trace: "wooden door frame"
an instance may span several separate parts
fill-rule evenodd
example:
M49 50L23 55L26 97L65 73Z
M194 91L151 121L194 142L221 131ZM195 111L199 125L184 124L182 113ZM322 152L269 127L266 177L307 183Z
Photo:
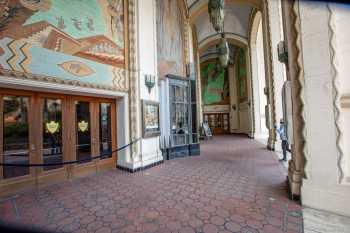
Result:
M2 92L1 97L1 107L2 112L0 112L1 118L0 116L1 122L0 121L1 127L1 149L0 153L3 154L3 138L4 140L3 131L4 130L3 123L3 99L5 96L9 96L28 97L28 120L27 118L28 123L34 121L33 112L34 114L33 108L32 110L33 105L33 101L35 94L34 92L18 90L9 89L5 88L0 88ZM9 186L5 190L11 192L17 186L21 186L19 187L25 186L25 183L34 183L34 169L29 169L29 174L22 176L15 177L6 179L4 179L3 174L3 168L1 165L1 175L0 184L4 186ZM28 124L28 145L29 143L28 152L28 157L29 163L35 163L35 160L33 160L35 150L32 150L32 146L35 146L35 142L34 137L32 137L33 132L33 128L32 124ZM2 162L4 157L1 155Z
M0 161L2 164L4 160L3 151L3 94L0 94ZM3 179L3 166L0 166L0 183Z
M98 112L99 117L98 118L98 124L100 124L100 108L99 108L101 103L110 103L111 105L111 132L112 142L111 146L113 151L117 149L117 107L116 109L117 104L115 99L112 99L108 100L98 100L98 103L97 101L99 111ZM105 167L111 167L108 165L114 164L116 167L117 159L117 152L113 152L111 158L101 159L98 160L98 169L103 171ZM100 130L98 126L98 134ZM100 136L98 139L99 143L100 141ZM98 148L100 154L100 149L98 146ZM100 142L98 145L100 146Z
M63 149L62 154L63 162L69 161L69 150L64 149L66 148L65 142L67 143L72 140L64 140L70 135L67 135L67 129L69 126L65 120L67 100L67 95L48 93L38 93L37 97L37 101L39 110L38 122L40 122L37 128L37 134L39 135L38 146L37 154L38 158L38 163L44 163L44 159L42 151L43 149L43 115L44 99L61 100L61 109L62 113L61 117L62 127L61 125L62 135L62 145ZM67 165L59 168L54 169L45 171L43 167L38 168L38 177L37 177L39 184L43 184L50 183L51 180L60 180L68 178L68 170Z
M28 112L29 132L28 136L29 138L29 163L43 163L43 156L42 152L43 140L42 136L43 126L42 122L43 118L43 98L60 99L62 102L62 134L63 156L63 161L71 161L76 160L76 114L75 101L84 101L89 102L90 114L91 152L92 156L98 156L100 153L100 139L99 135L100 113L99 107L101 103L111 103L111 117L112 151L116 149L117 145L117 98L90 97L66 94L55 94L43 91L38 93L34 91L18 90L4 88L0 88L1 92L0 97L0 155L3 151L3 96L21 96L29 98ZM86 174L94 173L100 170L104 170L116 168L117 157L117 153L113 153L112 157L107 159L97 159L87 163L76 165L68 165L55 169L46 171L42 168L30 168L28 175L6 179L3 179L3 166L0 167L0 196L15 192L23 188L35 185L42 185L77 177L83 176ZM0 156L1 162L4 156Z

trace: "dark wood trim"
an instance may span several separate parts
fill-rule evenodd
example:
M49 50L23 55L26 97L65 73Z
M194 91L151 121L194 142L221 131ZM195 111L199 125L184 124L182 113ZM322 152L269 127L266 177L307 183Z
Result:
M65 95L61 95L48 93L39 93L38 95L40 106L40 130L39 134L40 142L38 153L39 163L43 163L44 161L42 149L43 149L43 136L42 138L43 132L43 115L44 99L56 99L61 100L62 116L62 124L61 128L62 132L62 139L63 149L62 153L63 161L68 161L67 156L67 152L65 149L66 145L64 144L65 134L64 136L65 130L65 123L64 116L66 109L67 100ZM57 181L61 181L68 178L68 174L67 167L63 166L63 167L45 171L43 168L40 168L40 176L38 177L38 181L39 185L43 185Z
M99 129L100 125L99 106L99 102L93 101L95 102L90 102L90 118L91 126L90 130L91 136L91 155L92 157L101 155L100 154L100 150L99 148L100 142L100 134ZM94 163L96 172L97 172L98 164L98 160L94 160L96 161L91 161Z
M35 92L0 88L1 92L0 99L0 154L4 153L3 152L3 97L6 95L29 97L28 115L29 129L29 159L30 163L43 163L42 149L43 145L43 140L42 136L43 128L42 119L43 121L43 110L44 98L60 99L62 102L62 129L63 161L71 161L76 160L76 116L75 101L85 101L90 103L90 110L91 152L94 157L100 154L99 131L100 118L99 107L99 103L111 103L112 131L112 149L115 150L117 146L117 99L111 98L105 98L78 96L73 95L57 94L42 92L39 93ZM97 160L88 163L76 165L67 165L62 168L55 169L46 171L42 168L30 168L30 173L27 175L4 180L3 177L3 168L0 166L0 197L34 185L39 186L74 178L84 176L88 174L95 173L100 170L106 170L116 168L117 156L115 152L111 159ZM0 162L4 158L0 155Z
M29 155L29 159L30 163L40 163L41 159L39 158L43 157L40 154L42 150L41 143L42 145L42 137L41 137L37 135L41 135L41 128L42 115L41 117L42 108L40 104L40 99L39 99L37 94L34 94L31 99L30 101L29 120L29 148L30 152ZM30 169L30 173L35 179L36 184L38 184L38 177L43 169L40 167L33 167L31 168Z
M3 162L3 131L3 95L0 95L0 162ZM3 178L3 168L4 167L0 166L0 182Z

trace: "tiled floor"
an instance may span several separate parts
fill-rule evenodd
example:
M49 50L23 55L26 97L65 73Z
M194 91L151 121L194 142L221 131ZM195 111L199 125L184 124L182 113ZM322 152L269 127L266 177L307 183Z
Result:
M247 233L302 232L302 219L301 206L287 199L286 174L285 168L279 163L275 154L266 150L264 146L253 140L238 136L220 136L208 141L203 142L201 146L202 156L166 161L164 164L136 174L131 174L117 170L85 178L50 186L36 191L30 191L16 196L0 203L0 218L7 221L16 222L47 229L51 232L184 232L242 232Z

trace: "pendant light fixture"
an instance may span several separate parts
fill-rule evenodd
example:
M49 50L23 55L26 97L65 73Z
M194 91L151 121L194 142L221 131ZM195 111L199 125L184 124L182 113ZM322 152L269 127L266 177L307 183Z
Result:
M217 33L221 33L221 38L219 44L217 45L218 59L221 67L226 68L228 64L229 60L229 48L228 43L225 37L224 30L224 22L225 14L224 10L225 2L224 0L209 0L208 5L208 11L210 19L211 22L214 28Z
M227 40L224 35L224 33L222 33L222 36L219 43L217 47L218 53L218 57L221 67L226 68L228 66L229 60L229 48Z
M209 0L208 5L208 9L210 21L212 24L216 32L218 33L223 31L224 17L224 4L225 6L224 0Z

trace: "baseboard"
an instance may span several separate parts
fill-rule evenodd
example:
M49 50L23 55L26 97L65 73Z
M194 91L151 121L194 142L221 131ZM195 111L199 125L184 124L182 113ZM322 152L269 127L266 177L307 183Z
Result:
M163 161L165 160L163 160L156 162L142 167L134 168L124 167L120 165L117 165L117 168L123 171L128 171L126 172L134 173L146 170L153 167L157 166L165 162Z
M301 199L303 206L311 208L330 212L345 216L350 217L350 204L349 206L350 196L346 193L340 194L341 190L338 192L333 192L329 189L320 189L316 187L309 185L304 184L301 189Z

